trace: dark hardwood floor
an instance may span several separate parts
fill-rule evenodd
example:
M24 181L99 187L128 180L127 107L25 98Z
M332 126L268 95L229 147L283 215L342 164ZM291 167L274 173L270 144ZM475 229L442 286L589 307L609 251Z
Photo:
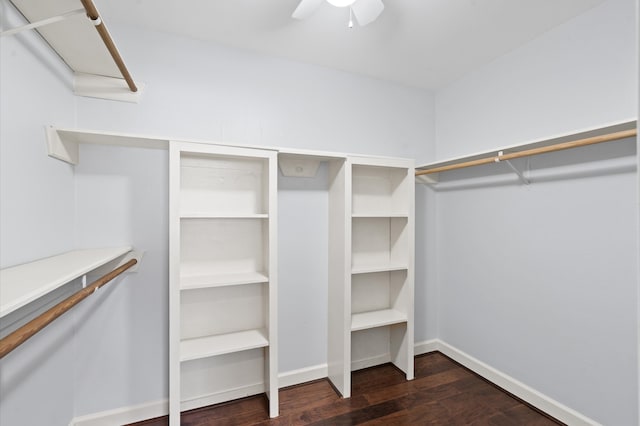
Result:
M342 399L325 379L286 388L280 390L280 417L269 420L266 397L262 395L190 411L183 413L181 423L185 426L230 425L450 425L532 425L537 426L562 424L533 409L440 353L435 352L415 357L415 381L406 381L402 372L390 364L357 371L352 374L352 398ZM167 417L138 422L136 426L159 426L168 424Z

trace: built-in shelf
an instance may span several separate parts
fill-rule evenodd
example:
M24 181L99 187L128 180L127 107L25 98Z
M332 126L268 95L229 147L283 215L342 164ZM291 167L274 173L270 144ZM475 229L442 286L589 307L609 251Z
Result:
M401 312L391 309L382 310L358 313L352 315L351 327L351 331L357 331L395 324L407 322L407 315Z
M87 249L70 251L59 255L0 270L0 317L3 317L52 291L124 255L133 249L128 246L123 247Z
M414 164L412 160L353 156L344 163L332 163L329 168L331 186L329 190L330 209L329 268L328 378L343 397L351 397L351 371L390 361L405 373L407 380L413 379L413 334L414 188Z
M257 329L231 333L184 340L180 342L180 358L181 362L199 359L237 352L264 347L270 345L266 336L266 330L262 329Z
M265 283L269 281L268 275L259 272L252 272L248 273L223 274L201 275L183 275L180 279L180 290L190 290L214 287L252 284Z
M383 213L364 213L352 214L352 218L408 218L408 214L404 213L387 213L381 212Z
M203 212L184 212L179 216L183 219L267 219L269 214L219 214Z
M374 265L360 265L352 267L352 274L363 274L381 272L387 272L403 270L409 269L407 264L376 264Z
M172 350L169 357L170 373L169 424L179 426L181 411L209 405L264 392L269 399L269 416L278 416L277 355L277 251L276 246L277 194L277 156L276 151L188 142L171 142L170 147L170 244L170 340Z

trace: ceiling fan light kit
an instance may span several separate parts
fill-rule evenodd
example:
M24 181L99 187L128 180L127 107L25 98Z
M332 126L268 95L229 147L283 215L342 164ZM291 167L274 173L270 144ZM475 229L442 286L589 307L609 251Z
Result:
M327 0L325 1L333 6L341 8L350 7L350 14L348 24L349 29L353 27L353 17L354 15L359 26L364 26L376 20L384 9L384 5L381 0ZM301 0L297 7L294 11L291 17L301 20L311 16L325 0Z

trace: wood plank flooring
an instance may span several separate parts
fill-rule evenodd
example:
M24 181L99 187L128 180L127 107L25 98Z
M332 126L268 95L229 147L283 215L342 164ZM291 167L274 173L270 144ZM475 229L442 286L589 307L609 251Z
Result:
M232 425L368 425L492 425L496 426L521 425L541 426L562 424L530 407L438 352L415 357L415 381L406 381L402 372L390 364L357 371L352 374L352 397L348 399L341 398L326 379L320 380L286 388L280 390L280 417L269 420L266 396L261 395L182 413L181 423L185 426ZM163 426L168 424L167 416L134 424L138 426Z

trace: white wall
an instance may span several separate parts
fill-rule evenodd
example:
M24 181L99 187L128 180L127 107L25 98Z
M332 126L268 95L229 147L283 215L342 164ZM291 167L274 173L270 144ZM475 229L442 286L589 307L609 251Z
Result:
M99 412L109 408L124 407L164 399L168 394L168 247L168 151L104 146L81 146L81 162L75 168L76 214L76 245L80 248L130 245L145 252L138 271L120 283L107 287L110 294L99 299L91 298L76 309L83 318L77 326L77 363L74 385L76 391L75 416Z
M71 74L66 66L53 54L37 35L28 32L12 37L0 37L0 151L0 188L2 199L0 206L0 267L21 263L68 249L73 245L73 171L70 166L47 158L44 142L44 123L55 122L73 126L75 122L75 100L71 93ZM23 21L13 8L2 2L0 21L4 28L21 25Z
M75 101L70 91L71 73L36 35L29 33L0 39L0 268L33 260L65 251L73 247L73 230L74 204L73 172L70 166L47 158L44 142L44 123L55 122L71 126L75 124ZM73 317L66 316L40 333L37 339L31 340L0 361L0 424L65 424L73 414L73 388L74 360ZM3 1L0 5L0 22L3 29L24 24L22 18ZM7 322L17 318L13 316L0 320L0 331L7 327Z
M117 35L118 45L134 77L148 85L138 106L85 98L78 100L78 123L85 128L234 142L244 144L290 147L427 159L433 140L433 98L430 92L415 89L373 79L359 77L346 73L221 47L209 43L158 33L146 32L110 23L113 33Z
M71 96L69 73L63 68L65 80L39 62L53 56L47 49L34 55L16 39L3 38L2 50L25 60L2 61L2 265L6 266L80 246L130 244L147 252L139 271L79 306L67 320L54 325L53 344L66 348L64 359L51 365L55 356L39 367L30 362L29 380L21 381L13 374L3 377L2 424L66 424L71 417L157 400L167 397L168 264L167 259L167 153L162 151L113 147L83 146L76 168L46 157L43 125L225 141L428 159L433 147L433 96L428 92L312 66L270 58L187 39L109 25L134 76L148 85L138 105ZM326 294L326 223L310 226L310 220L326 221L326 172L323 168L316 179L283 179L281 186L280 268L283 272L280 287L281 372L323 364L326 359ZM61 375L68 378L62 392L49 392L53 409L25 410L22 405L43 399L34 387ZM22 351L37 358L38 346L48 344L46 338L34 337L33 346L26 345ZM295 243L302 229L307 240L317 243L306 247ZM433 339L426 327L417 326L415 335ZM5 358L2 371L18 365ZM309 280L309 268L319 273ZM73 338L64 333L72 328Z
M437 235L438 313L439 338L604 425L638 425L637 307L638 263L638 181L634 139L609 145L531 158L531 186L520 185L514 175L504 175L505 165L494 165L441 176L450 182L435 194L437 205L433 230ZM637 78L636 10L634 0L611 0L493 62L436 93L437 156L441 158L518 143L637 117Z
M280 173L278 179L278 224L279 274L279 362L281 371L289 371L327 363L328 261L328 219L329 199L328 194L329 180L327 163L321 165L316 176L312 178L285 177Z
M517 144L636 117L637 70L636 21L635 0L610 0L483 67L437 93L436 156L441 159Z

